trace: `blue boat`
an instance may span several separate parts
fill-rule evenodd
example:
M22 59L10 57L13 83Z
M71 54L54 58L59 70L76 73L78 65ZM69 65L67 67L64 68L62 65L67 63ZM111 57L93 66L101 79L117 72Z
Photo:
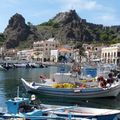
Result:
M43 108L31 110L30 108L23 112L20 111L20 104L25 103L27 105L29 105L29 99L27 98L14 97L16 98L12 99L11 99L7 101L7 108L8 112L6 113L2 113L1 112L0 117L5 119L14 118L19 118L33 120L50 120L48 119L57 120L88 120L92 120L93 118L97 120L113 120L120 112L120 110L106 109L91 108L87 107L69 106L63 106L53 105L49 105L41 104Z
M18 91L17 97L13 98L14 99L10 99L6 102L7 108L7 112L5 113L0 113L0 117L5 119L14 118L20 118L28 120L62 120L92 120L93 118L97 120L113 120L119 113L120 115L120 110L109 109L105 109L93 108L88 107L70 106L61 106L55 105L39 104L37 105L37 109L35 105L30 104L30 102L29 98L27 98L19 97L19 93Z
M16 97L13 99L11 99L6 102L7 106L7 108L8 112L3 114L2 117L2 118L6 119L11 118L23 118L31 120L35 120L37 119L41 120L54 119L63 119L59 117L58 117L54 115L55 116L49 116L47 112L47 111L51 111L50 110L49 108L39 109L34 109L33 106L32 106L28 103L30 102L28 98L24 98ZM23 105L24 103L24 110L22 111L20 106Z
M29 104L30 102L29 98L16 97L12 99L11 99L6 102L7 108L7 112L5 113L0 113L0 118L6 119L15 118L21 118L23 120L23 119L28 120L55 120L53 119L58 120L64 120L68 119L69 120L73 120L73 117L67 116L64 117L58 116L55 114L53 114L53 111L56 111L54 110L58 111L70 109L74 108L76 106L54 106L41 104L41 106L42 108L37 109L32 107L35 107L33 106L32 106ZM21 105L22 104L26 105L24 107L24 111L20 110L22 108L20 107ZM88 120L90 119L83 118L81 119ZM80 116L79 119L80 120L81 120Z

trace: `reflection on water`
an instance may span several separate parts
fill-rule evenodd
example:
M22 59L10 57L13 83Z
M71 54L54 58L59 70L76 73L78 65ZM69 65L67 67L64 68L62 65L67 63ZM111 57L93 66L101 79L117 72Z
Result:
M30 97L30 94L26 93L24 88L20 80L22 77L30 81L34 81L38 82L40 81L39 77L40 75L44 75L48 77L53 77L53 73L59 71L58 67L52 66L51 67L45 68L38 68L28 69L22 68L16 69L12 69L8 71L0 71L0 104L5 105L5 102L6 100L16 96L17 87L19 84L20 90L20 95L22 96L26 96ZM120 95L116 98L92 99L86 99L88 100L82 99L83 100L79 99L65 99L64 96L59 98L60 97L52 97L40 95L37 95L43 103L52 104L70 105L74 105L85 106L93 107L110 108L115 108L120 109ZM67 66L65 70L68 71L69 69Z

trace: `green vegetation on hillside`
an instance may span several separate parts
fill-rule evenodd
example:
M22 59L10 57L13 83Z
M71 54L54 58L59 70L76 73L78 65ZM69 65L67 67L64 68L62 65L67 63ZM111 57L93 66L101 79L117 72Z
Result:
M0 34L0 45L1 47L4 43L5 42L5 38L3 34Z
M39 25L40 26L52 26L54 28L58 28L59 27L59 23L52 21L54 20L50 20L47 22L45 22Z

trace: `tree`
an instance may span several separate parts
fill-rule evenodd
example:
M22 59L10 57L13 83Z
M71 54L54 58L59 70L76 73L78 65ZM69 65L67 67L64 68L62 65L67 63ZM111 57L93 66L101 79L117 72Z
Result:
M28 27L29 26L33 26L34 25L30 22L27 22Z
M74 48L74 49L78 49L79 56L80 64L82 60L82 56L85 56L85 50L82 45L84 45L80 42L76 42Z
M61 55L58 57L58 61L61 62L65 62L67 60L65 56Z

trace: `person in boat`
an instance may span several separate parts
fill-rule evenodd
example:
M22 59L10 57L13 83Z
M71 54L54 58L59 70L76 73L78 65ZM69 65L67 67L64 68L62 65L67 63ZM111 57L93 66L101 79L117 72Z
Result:
M117 74L117 79L120 79L120 73Z
M31 112L32 111L32 107L28 104L26 102L22 102L21 104L20 102L19 108L19 112L22 113Z
M81 74L81 67L78 63L74 61L74 62L71 68L71 73L76 74L76 76Z
M99 87L106 88L107 83L103 76L101 76L97 78L98 84L99 82Z
M108 82L111 86L112 83L114 83L115 79L114 80L113 73L111 71L108 75L107 84Z
M41 101L37 98L36 97L34 94L32 96L31 94L31 99L30 104L33 108L34 109L40 109L41 107Z

